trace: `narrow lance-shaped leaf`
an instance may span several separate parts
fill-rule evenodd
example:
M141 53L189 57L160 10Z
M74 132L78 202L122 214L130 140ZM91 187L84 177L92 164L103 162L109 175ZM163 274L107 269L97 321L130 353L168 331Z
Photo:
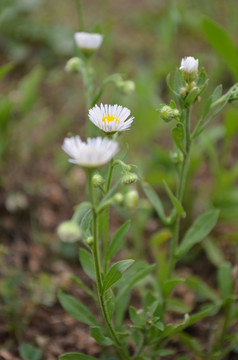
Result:
M104 292L107 290L114 284L122 277L122 273L127 270L129 266L131 266L134 261L135 260L129 259L127 260L123 260L118 262L114 264L106 275L103 284L103 290Z
M96 358L91 356L80 353L67 353L62 355L58 358L61 360L97 360Z
M74 318L79 321L89 325L93 325L98 326L98 324L94 316L89 309L75 298L73 296L64 294L61 290L58 293L58 298L63 308Z
M219 214L219 210L215 209L216 210L211 210L204 214L203 214L196 219L192 225L188 230L185 235L177 251L176 255L178 258L185 254L186 252L196 244L203 240L210 232L216 224L218 219Z
M220 267L218 270L218 278L219 288L221 292L222 298L224 300L225 300L230 296L232 295L232 276L231 272L232 268L231 263L227 262L224 262Z
M119 228L113 237L109 247L108 250L107 256L108 260L113 258L113 257L118 251L122 245L124 241L124 239L127 233L131 223L131 220L128 220Z
M186 214L181 203L180 202L175 196L172 192L165 180L163 180L164 185L168 195L178 215L179 215L185 218Z
M94 265L92 254L90 254L87 250L83 249L80 249L79 256L80 262L82 267L85 272L91 279L96 280L95 270Z
M156 211L159 217L163 223L166 223L167 221L164 210L163 205L158 195L148 183L145 183L141 181L141 185L144 192L148 199L151 203Z
M184 128L182 124L180 123L178 123L175 128L172 129L172 136L174 140L175 143L180 150L184 153Z
M109 346L113 344L113 340L108 337L104 336L103 332L101 328L101 327L92 326L90 329L90 333L91 337L92 337L100 344L105 346Z

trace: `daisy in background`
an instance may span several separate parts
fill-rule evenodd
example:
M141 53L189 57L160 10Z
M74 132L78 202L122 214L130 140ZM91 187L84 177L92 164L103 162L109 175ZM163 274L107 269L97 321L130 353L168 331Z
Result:
M92 123L100 129L106 133L112 134L116 132L124 131L129 129L135 117L129 117L131 112L128 108L117 105L105 105L101 104L100 106L96 105L91 109L89 111L89 118Z
M98 137L94 138L88 138L87 142L83 142L79 136L74 136L76 137L65 138L63 143L62 148L70 157L69 162L80 165L85 168L92 169L98 168L107 163L117 154L119 150L119 146L116 141L105 138Z
M97 33L90 33L82 32L78 32L74 34L75 41L77 45L81 50L90 51L94 51L98 49L101 45L103 40L103 36L101 34Z

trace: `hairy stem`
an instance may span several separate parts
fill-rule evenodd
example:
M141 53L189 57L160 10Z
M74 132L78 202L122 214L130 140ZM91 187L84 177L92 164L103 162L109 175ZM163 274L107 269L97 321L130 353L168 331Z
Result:
M89 198L92 204L93 208L93 237L94 241L93 248L93 254L94 262L96 277L96 281L97 293L101 312L106 326L111 337L112 338L117 349L118 354L122 360L130 360L129 356L123 347L115 331L110 318L104 296L103 289L102 275L101 271L100 254L100 248L98 230L98 216L96 212L95 205L96 207L94 196L94 191L92 183L92 173L90 170L88 173L88 188Z
M189 108L186 109L185 124L185 151L184 160L181 167L178 179L177 197L181 204L183 200L185 186L186 182L190 159L191 138L190 137L190 113ZM178 244L179 236L180 225L181 219L177 213L175 223L172 230L172 237L170 255L169 263L168 268L168 278L170 278L173 272L174 268L176 264L176 253Z

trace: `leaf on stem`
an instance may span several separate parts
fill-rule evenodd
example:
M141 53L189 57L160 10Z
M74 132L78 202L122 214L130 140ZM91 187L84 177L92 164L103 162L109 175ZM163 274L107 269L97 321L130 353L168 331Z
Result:
M215 209L207 212L198 217L191 226L186 233L176 253L177 258L179 258L187 252L191 248L196 244L203 240L210 232L216 224L218 219L219 214L219 210Z
M86 250L84 249L80 249L79 254L79 259L82 267L84 271L89 277L95 281L96 279L94 264L93 258L91 254Z
M59 358L59 360L97 360L96 358L91 356L80 353L68 353L61 355Z
M172 129L172 136L174 140L175 143L180 150L184 153L185 153L184 146L184 128L183 124L179 123L177 123L176 127Z
M66 294L59 290L58 294L58 298L60 303L65 310L75 319L86 324L98 326L98 324L94 316L89 309L75 298L73 296L69 295Z
M30 344L26 343L24 343L20 345L19 350L20 356L25 360L40 360L42 357L42 351L36 348Z
M157 194L149 184L141 181L140 183L145 194L153 206L162 222L166 224L167 222L167 221L164 210L163 205L158 195Z
M223 300L225 300L231 296L232 294L232 277L231 270L232 272L232 267L230 262L224 262L220 267L218 270L218 281L219 287L221 294Z
M173 204L177 214L180 216L185 217L186 215L186 214L181 203L175 196L172 192L165 180L163 180L164 185L167 193L172 203Z
M113 258L114 256L118 251L122 245L124 241L124 239L129 229L131 222L131 220L128 220L120 227L114 235L110 244L109 249L108 247L107 258L108 260Z
M105 336L101 327L97 326L91 326L90 329L90 333L91 337L92 337L100 344L105 346L109 346L113 344L113 342L111 338Z
M116 283L122 276L123 272L125 272L128 268L128 267L132 265L134 261L133 259L126 259L128 260L123 260L116 263L112 266L106 275L104 280L103 283L103 289L102 287L103 292L107 291L110 287Z

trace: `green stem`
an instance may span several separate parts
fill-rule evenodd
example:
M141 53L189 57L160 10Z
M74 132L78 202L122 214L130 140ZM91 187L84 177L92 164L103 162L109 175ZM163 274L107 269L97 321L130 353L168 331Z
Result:
M110 208L109 206L105 209L104 216L104 271L106 274L107 270L108 264L107 254L109 242L109 220L110 212ZM113 169L113 159L111 159L109 167L108 178L107 177L106 193L104 194L107 194L110 189L111 182Z
M189 108L186 109L185 124L185 151L184 160L181 166L181 168L178 180L177 197L181 204L183 199L187 175L189 166L190 158L191 139L190 136L190 113ZM176 253L178 244L179 236L180 225L181 219L179 215L176 215L176 219L172 231L172 237L170 255L169 263L168 268L168 278L170 278L173 272L174 268L176 264Z
M109 316L105 300L104 298L103 287L100 259L100 251L98 231L98 216L96 212L96 207L94 195L94 191L92 183L92 171L88 171L88 190L89 198L92 204L93 210L93 236L94 240L93 249L93 254L94 262L96 277L96 281L97 293L100 307L103 318L107 328L116 346L119 355L122 360L130 360L129 356L123 347L114 329Z
M79 21L79 25L80 31L83 31L84 29L83 12L82 9L82 1L80 0L76 0L77 9L78 11Z

